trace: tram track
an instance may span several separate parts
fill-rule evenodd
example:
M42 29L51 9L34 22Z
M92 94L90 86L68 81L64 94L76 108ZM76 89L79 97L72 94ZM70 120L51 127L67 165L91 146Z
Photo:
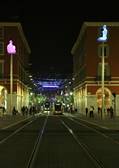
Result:
M88 148L89 147L85 145L87 144L82 143L78 138L71 128L62 120L60 120L62 124L68 131L71 135L75 141L82 149L86 154L91 161L94 166L96 167L94 168L105 168L103 164L100 160L96 158L95 154ZM28 164L26 168L34 168L35 161L37 157L40 146L40 144L42 140L43 133L44 133L47 121L47 117L43 125L42 130L37 139L32 152L30 158L28 162Z
M27 166L25 167L28 168L33 168L42 167L44 168L46 165L44 166L42 165L47 164L47 165L48 168L56 168L62 166L60 167L65 168L67 164L67 159L66 162L64 157L63 161L60 157L60 155L64 154L62 150L62 154L60 154L56 153L56 161L54 158L51 160L48 159L46 154L45 158L45 163L42 163L41 160L44 160L44 158L42 154L42 150L46 151L46 146L48 147L49 151L46 152L51 152L52 154L53 155L55 147L53 144L52 149L52 153L50 150L50 147L47 146L48 145L48 141L44 142L46 141L44 140L47 139L50 141L50 136L52 139L52 135L55 139L55 141L54 141L57 145L57 149L58 147L59 149L59 143L57 144L58 140L58 138L61 134L61 140L63 136L67 137L69 139L69 143L70 141L72 142L74 147L73 152L75 152L76 145L75 142L82 148L84 152L85 150L86 156L84 160L86 160L87 162L87 155L89 160L90 157L90 161L91 160L89 164L91 168L104 168L103 164L98 160L95 157L92 153L90 153L86 146L82 143L81 143L73 132L64 122L65 121L61 121L59 117L53 117L55 118L53 122L56 120L57 120L57 124L55 125L59 125L58 127L56 126L56 129L51 123L50 119L49 118L49 123L48 125L47 122L47 118L45 121L42 127L42 130L38 137L32 153ZM84 162L80 164L83 165L85 165L85 162ZM46 124L47 124L47 128L46 129ZM72 137L73 135L73 139L72 141ZM73 161L71 158L69 159ZM75 164L73 163L71 164L73 165ZM82 153L83 152L78 152L80 153ZM85 155L83 154L84 155L80 157L82 157ZM80 163L79 161L78 166ZM70 147L69 145L68 149ZM63 147L66 148L68 147ZM71 165L69 166L72 167ZM42 141L42 145L41 143ZM78 149L76 150L78 151ZM49 153L48 155L50 155ZM56 162L57 160L57 164ZM46 143L47 142L47 145Z
M96 168L105 168L103 164L96 156L89 148L85 143L81 142L77 136L73 131L72 128L70 128L62 119L61 122L64 126L66 129L67 127L67 129L72 136L73 138L76 142L82 149L86 154L91 161L94 165Z
M41 117L41 119L37 118L28 122L22 126L20 124L20 127L16 129L11 133L0 141L0 158L1 162L0 163L0 167L5 167L5 168L9 167L9 163L8 165L4 160L6 156L5 151L7 151L7 153L11 159L9 160L14 160L13 158L17 157L14 155L20 156L21 154L21 159L19 156L19 160L15 163L10 161L11 165L11 167L16 168L21 168L31 167L32 164L36 154L36 152L38 149L39 142L41 141L42 136L46 122L46 115L45 117ZM19 164L16 163L18 162ZM32 130L33 128L33 132ZM4 151L4 155L3 153Z
M98 159L98 155L88 146L90 145L88 145L79 138L75 132L74 130L73 132L73 128L69 126L70 125L66 123L66 122L61 119L62 118L61 116L60 120L62 124L70 134L74 140L83 151L88 159L92 164L93 166L91 167L100 168L105 168L107 167L99 157ZM42 137L45 131L46 123L45 121L43 126L41 135L39 136L36 144L33 150L32 154L30 158L29 163L26 168L34 168L35 162L36 161L38 157L38 153L40 149L40 144L42 140ZM75 120L70 118L71 121L77 123L75 124L79 124L81 126L86 128L87 129L91 129L89 130L93 131L98 134L104 137L104 138L108 138L108 136L103 133L100 132L96 129L92 128L88 126L83 123L84 124L77 122L79 121L75 121ZM112 139L111 140L112 142Z
M114 164L118 163L118 159L116 153L118 153L119 151L119 141L116 140L104 133L104 131L104 129L98 129L98 127L95 128L95 126L88 123L87 125L86 121L84 122L81 121L81 120L70 117L65 117L68 119L64 120L63 118L63 121L67 126L70 132L77 142L77 143L80 142L82 146L82 150L83 149L93 157L92 161L96 161L97 165L99 162L99 166L111 168L115 165ZM107 158L111 159L108 162ZM70 120L70 122L66 122L69 120ZM101 153L100 151L102 151L102 155ZM72 125L76 124L75 125L75 126ZM106 155L103 154L106 153ZM112 158L110 157L111 155L112 157Z
M73 117L74 118L67 117L74 122L87 128L97 133L98 134L99 134L105 138L108 139L114 143L119 145L119 140L115 140L111 135L110 137L110 130L106 130L105 127L103 130L103 126L100 130L99 126L98 128L96 124L96 127L92 127L93 125L92 124L85 121L81 119L77 119ZM112 130L111 131L112 133Z
M79 168L79 167L83 168L88 166L88 168L112 168L112 162L108 163L105 159L105 155L102 144L106 150L110 149L110 143L112 146L112 150L114 146L113 154L119 152L118 145L112 141L108 141L107 135L104 135L104 133L99 133L99 131L93 127L91 127L85 123L68 117L62 116L52 116L46 115L48 116L43 116L39 117L34 120L24 124L12 132L9 136L5 138L0 141L0 167L9 168L9 164L13 168L40 168L38 167L46 168L44 167L53 168L59 168L57 167L66 168L72 167ZM10 158L8 163L4 161L6 156L6 152ZM17 158L15 162L11 162L17 154L18 160ZM115 154L112 159L118 162L118 158L115 158L116 154ZM107 150L106 155L109 154Z
M13 136L24 128L28 125L35 121L37 118L33 118L31 119L32 118L22 121L19 122L7 127L1 129L0 132L0 144L4 143L4 142Z
M43 126L37 138L32 152L31 151L31 156L30 157L27 165L26 168L33 168L34 167L34 163L37 156L38 151L40 146L40 141L41 143L42 138L46 125L48 117L47 117L44 122L43 125Z

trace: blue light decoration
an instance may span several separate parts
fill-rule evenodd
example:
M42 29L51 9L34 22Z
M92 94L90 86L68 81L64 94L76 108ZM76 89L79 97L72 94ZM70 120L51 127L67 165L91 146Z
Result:
M59 82L54 80L55 81L43 81L40 83L42 88L47 89L58 89L59 87Z
M97 40L97 41L102 42L106 42L107 41L107 37L108 33L107 26L105 25L103 25L100 30L101 31L100 34L101 35Z
M59 88L59 86L55 85L42 85L43 88Z
M64 86L64 84L65 80L63 79L43 79L39 80L40 79L36 80L36 81L38 88L39 91L56 91L63 88Z

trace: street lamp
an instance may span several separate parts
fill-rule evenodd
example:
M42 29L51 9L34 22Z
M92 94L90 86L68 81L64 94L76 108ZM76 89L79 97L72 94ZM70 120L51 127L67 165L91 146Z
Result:
M106 24L105 26L104 24L101 28L101 35L97 40L100 42L102 42L102 54L101 52L102 60L102 105L101 118L104 118L104 101L105 97L104 90L104 70L105 64L104 60L105 62L104 58L105 54L104 56L104 42L108 41L107 40L107 36L108 32Z
M13 54L16 54L16 48L13 44L13 42L14 41L10 40L8 45L7 46L7 53L10 54L10 112L12 112L12 107L13 103L12 99L13 87Z

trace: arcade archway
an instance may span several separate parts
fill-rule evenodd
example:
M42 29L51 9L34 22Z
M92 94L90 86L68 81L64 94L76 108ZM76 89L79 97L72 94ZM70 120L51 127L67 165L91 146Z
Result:
M3 108L7 109L7 91L5 87L1 85L0 86L0 107L5 107Z
M111 104L111 92L108 88L104 88L104 90L105 100L104 98L105 106L106 108L110 108ZM96 93L97 99L97 106L101 108L102 108L102 88L99 88Z

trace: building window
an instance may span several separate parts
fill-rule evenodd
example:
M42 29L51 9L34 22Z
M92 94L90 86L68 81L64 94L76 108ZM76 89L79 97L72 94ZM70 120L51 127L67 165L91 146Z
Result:
M104 68L104 76L105 80L110 80L110 65L107 63L105 63ZM102 74L102 63L99 63L98 65L98 69L97 76L99 80L101 80Z
M0 78L3 78L3 75L4 71L3 73L4 69L3 66L4 68L4 63L2 62L0 62Z
M109 56L109 45L107 44L100 44L98 47L98 56L101 57L102 57L103 53L103 46L104 48L104 56L107 57Z
M4 37L4 31L3 27L0 27L0 39L3 39Z
M0 42L0 55L3 55L4 53L4 42Z

